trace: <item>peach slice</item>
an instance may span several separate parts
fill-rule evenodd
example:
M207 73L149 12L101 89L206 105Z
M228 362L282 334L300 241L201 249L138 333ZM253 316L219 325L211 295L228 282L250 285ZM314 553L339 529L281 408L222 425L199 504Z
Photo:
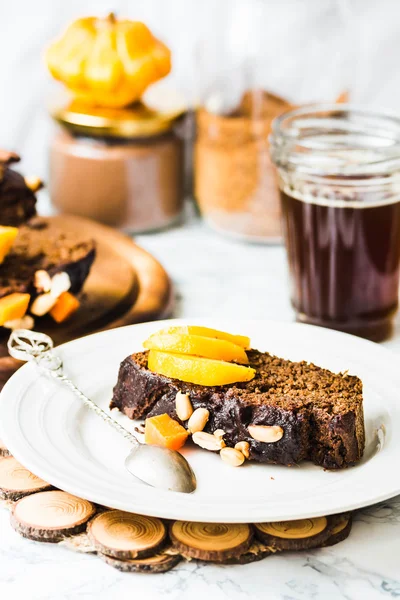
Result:
M250 347L250 337L239 335L235 335L221 331L206 327L198 326L175 326L159 331L158 334L174 334L195 335L210 338L214 338L228 341L240 346L245 349Z
M77 298L67 291L61 294L58 299L56 303L50 311L51 316L57 323L61 323L65 321L79 308L80 304L79 300Z
M143 343L145 349L152 349L181 354L185 354L219 360L228 361L235 361L242 364L248 364L248 359L245 350L241 347L229 341L213 338L203 337L199 335L185 334L158 334L156 333Z
M255 377L255 370L249 367L227 362L205 358L196 357L182 354L167 353L153 349L149 351L148 362L148 368L152 371L168 377L195 384L206 386L218 386L241 382L249 381Z
M22 318L25 314L27 310L29 304L30 298L30 294L18 293L14 293L7 296L0 298L0 326L9 321Z
M149 418L147 418L145 422L145 443L148 444L160 446L174 450L178 450L184 445L189 434L189 432L176 421L167 414L162 414Z
M4 259L9 252L18 233L18 228L7 226L0 226L0 265L4 260Z

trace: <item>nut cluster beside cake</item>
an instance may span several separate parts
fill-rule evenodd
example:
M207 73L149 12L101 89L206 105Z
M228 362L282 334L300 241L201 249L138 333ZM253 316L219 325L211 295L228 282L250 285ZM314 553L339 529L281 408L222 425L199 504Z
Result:
M71 317L81 305L78 296L87 277L95 257L95 243L91 240L78 240L72 235L50 232L46 221L36 216L36 198L35 193L41 186L39 179L29 180L10 168L10 164L19 160L17 154L1 151L0 156L0 326L10 329L20 328L31 329L34 325L34 319L48 314L56 323L62 323Z
M357 463L362 458L365 442L362 383L358 377L342 373L336 374L306 362L294 362L249 348L250 339L240 336L234 336L206 328L180 327L151 336L145 343L147 350L127 357L121 364L110 408L117 408L132 419L146 418L146 442L178 449L191 434L194 443L203 448L220 453L222 459L233 466L239 466L248 459L266 463L293 465L305 459L327 469L341 469ZM237 358L226 358L235 354Z

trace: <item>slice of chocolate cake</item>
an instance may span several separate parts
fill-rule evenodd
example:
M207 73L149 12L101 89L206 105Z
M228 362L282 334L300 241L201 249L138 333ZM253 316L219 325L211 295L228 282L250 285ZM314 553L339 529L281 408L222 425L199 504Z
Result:
M12 163L18 162L20 158L17 154L0 150L0 224L7 226L18 226L27 221L31 218L36 215L36 197L32 187L28 186L23 176L8 166Z
M38 218L21 227L11 250L0 267L0 298L15 292L29 292L34 297L39 292L35 288L34 281L36 272L42 270L47 272L51 277L60 272L66 272L71 280L70 292L75 295L80 291L88 275L95 256L95 245L92 240L80 241L76 238L59 232L49 233L46 222Z
M84 241L79 241L75 238L61 233L49 234L45 223L38 220L21 227L12 249L5 259L0 269L0 298L15 292L25 292L30 293L34 296L37 292L34 286L35 273L40 270L48 272L50 276L60 272L65 272L69 275L71 282L70 292L74 294L79 293L88 275L95 256L95 245L92 240Z
M262 462L292 465L306 459L327 469L340 469L356 463L362 457L365 440L361 379L344 374L337 374L305 362L296 363L254 350L247 351L250 366L257 370L253 380L228 386L206 387L168 378L147 369L147 352L140 352L126 358L121 364L117 383L114 390L110 408L117 408L132 419L136 419L166 413L179 422L175 409L175 399L178 391L189 394L193 408L203 407L208 409L210 416L204 430L211 433L222 428L227 446L233 446L242 440L250 444L250 459ZM266 431L258 426L276 426L281 433L277 441L261 441Z

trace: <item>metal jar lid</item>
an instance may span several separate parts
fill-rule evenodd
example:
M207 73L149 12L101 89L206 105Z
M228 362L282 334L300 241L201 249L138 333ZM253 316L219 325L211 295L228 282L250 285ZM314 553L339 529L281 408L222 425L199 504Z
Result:
M179 117L183 115L186 111L181 107L175 110L162 111L153 109L140 102L136 103L129 108L115 108L93 107L82 103L76 100L72 100L67 104L49 109L54 119L74 133L89 136L131 138L141 138L155 136L170 130Z

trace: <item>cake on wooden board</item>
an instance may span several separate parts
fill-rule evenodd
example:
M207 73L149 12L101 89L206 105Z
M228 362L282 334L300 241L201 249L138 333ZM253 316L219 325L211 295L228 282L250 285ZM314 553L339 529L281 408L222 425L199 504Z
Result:
M228 385L211 387L198 385L169 378L149 370L147 366L148 352L139 352L127 357L121 364L110 408L116 408L133 420L165 413L181 422L176 413L176 396L178 392L188 394L193 408L204 407L211 413L203 431L212 433L220 429L224 431L224 440L227 446L235 446L237 442L246 441L249 445L249 458L260 462L292 465L306 459L327 469L340 469L356 463L362 458L365 442L362 389L362 382L358 377L342 374L337 374L305 362L293 362L254 350L247 350L249 366L256 370L255 378L250 381ZM276 426L282 428L283 434L281 438L271 443L255 439L248 430L251 426Z
M51 232L46 221L36 216L36 198L35 193L42 185L38 178L27 179L8 166L20 159L14 152L0 151L0 325L9 329L34 327L34 321L31 315L39 317L49 313L58 324L66 320L79 308L80 303L76 296L81 290L95 258L95 245L93 240L86 240L72 234L66 234L61 231Z

